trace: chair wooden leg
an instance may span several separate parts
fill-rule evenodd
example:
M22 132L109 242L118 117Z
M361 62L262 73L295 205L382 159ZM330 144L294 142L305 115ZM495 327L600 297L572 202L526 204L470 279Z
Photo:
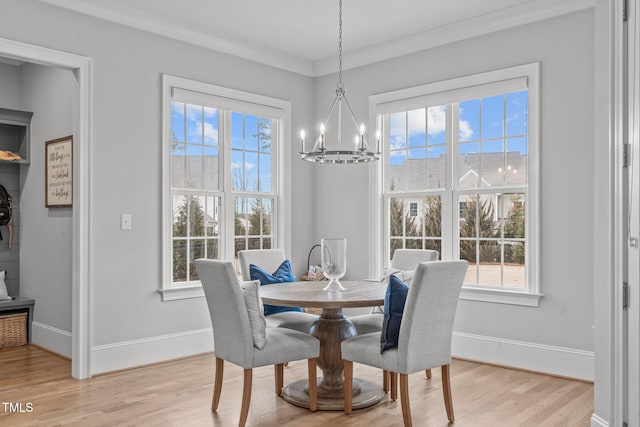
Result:
M317 374L316 372L317 358L309 358L308 361L308 386L310 411L314 412L317 411Z
M426 377L427 379L431 379L432 377L432 373L431 369L426 369L425 371Z
M249 368L244 370L244 377L243 392L241 408L240 414L239 427L243 427L245 426L249 410L251 396L252 386L252 370L253 369Z
M452 398L451 390L450 377L450 365L446 364L441 367L441 371L443 392L446 410L449 422L453 423L455 421L454 414Z
M389 372L390 380L391 396L391 400L395 401L396 399L397 401L397 392L398 384L397 386L398 378L398 374L395 372Z
M404 425L406 427L411 427L412 425L410 406L409 398L408 379L408 374L400 374L400 385L401 403Z
M275 372L275 392L276 396L281 396L284 380L283 378L284 374L284 364L276 364L275 366L274 364Z
M389 391L389 371L383 370L383 389L385 393L388 393Z
M344 366L344 414L351 414L352 410L352 403L353 369L353 362L348 360L343 360Z
M224 360L220 358L216 358L215 378L214 383L214 388L212 402L212 412L216 412L219 403L221 391L223 380L224 364Z

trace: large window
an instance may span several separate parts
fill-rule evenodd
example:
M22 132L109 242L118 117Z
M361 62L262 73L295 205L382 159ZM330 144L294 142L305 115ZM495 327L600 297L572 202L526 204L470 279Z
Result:
M397 248L418 248L439 250L442 259L464 259L470 262L463 293L476 299L536 305L540 289L537 281L538 167L538 110L538 65L533 64L437 83L372 97L376 115L383 129L384 155L380 194L381 207L378 259L389 260Z
M259 96L164 75L164 211L163 253L164 271L162 290L164 300L203 295L193 260L203 258L237 261L237 251L245 249L265 249L285 246L282 199L284 167L280 167L284 124L289 114L289 103Z

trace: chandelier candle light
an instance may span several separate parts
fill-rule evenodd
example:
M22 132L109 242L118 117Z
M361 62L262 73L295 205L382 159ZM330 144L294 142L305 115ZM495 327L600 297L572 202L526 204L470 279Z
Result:
M338 56L339 62L338 80L335 99L325 122L320 125L320 134L310 151L305 151L305 133L303 129L300 134L301 142L301 150L299 154L302 160L320 163L350 164L370 162L380 159L380 131L376 132L377 147L375 152L370 151L365 136L365 128L364 124L359 125L346 97L342 76L342 0L339 0L339 52ZM352 149L342 149L342 125L343 103L356 131ZM327 149L325 138L325 124L329 124L337 105L337 149Z

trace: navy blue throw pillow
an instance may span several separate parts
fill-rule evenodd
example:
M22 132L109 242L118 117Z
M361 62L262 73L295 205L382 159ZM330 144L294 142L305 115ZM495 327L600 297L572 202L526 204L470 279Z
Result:
M265 270L253 264L249 264L250 276L251 280L259 280L261 285L267 285L277 283L295 282L295 278L291 270L290 260L283 261L276 271L272 274L267 273ZM267 316L276 313L291 311L301 312L303 310L299 307L287 307L264 304L264 315Z
M404 308L409 289L408 286L394 275L390 275L389 282L385 295L384 302L384 316L381 334L381 353L392 348L397 348L398 344L400 327Z

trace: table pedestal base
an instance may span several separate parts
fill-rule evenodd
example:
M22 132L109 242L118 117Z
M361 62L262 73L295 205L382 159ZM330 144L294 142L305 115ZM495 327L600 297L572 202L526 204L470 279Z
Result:
M359 389L360 393L354 394L352 404L353 409L359 409L371 406L379 402L386 395L381 387L368 381L356 378L353 378L353 387L354 391ZM309 409L309 397L307 389L308 384L307 380L299 380L288 385L283 388L282 396L284 400L294 405ZM344 408L344 401L343 396L329 397L324 397L318 396L318 410L331 410L342 411Z

